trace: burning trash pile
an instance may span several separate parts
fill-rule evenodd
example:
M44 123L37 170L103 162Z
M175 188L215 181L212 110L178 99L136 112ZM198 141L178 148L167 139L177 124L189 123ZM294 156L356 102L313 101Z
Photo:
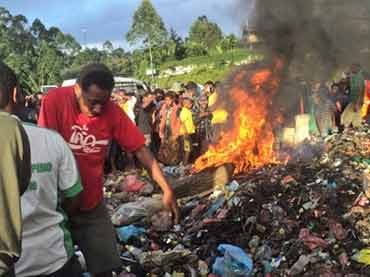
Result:
M134 202L123 201L119 205L115 196L133 185L127 186L127 177L114 177L117 184L121 184L121 192L112 193L112 175L107 181L107 196L112 209L112 220L117 228L117 234L121 242L121 256L125 266L121 276L171 276L217 276L287 276L291 275L304 276L333 276L338 273L342 276L370 276L370 270L365 266L370 265L370 209L368 198L370 194L370 159L370 132L367 125L360 129L350 129L341 134L335 134L326 138L319 147L323 151L310 161L292 160L286 164L269 164L254 170L245 175L236 175L233 181L223 187L219 187L207 195L193 197L181 202L181 207L183 219L181 225L172 227L171 217L163 211L160 198L152 197L141 198L147 193L137 190ZM150 184L149 179L143 178L146 182L142 189Z

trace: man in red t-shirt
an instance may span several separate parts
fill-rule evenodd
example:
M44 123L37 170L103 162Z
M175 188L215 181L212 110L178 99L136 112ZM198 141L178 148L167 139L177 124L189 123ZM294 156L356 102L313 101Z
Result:
M75 86L60 88L50 92L43 100L38 125L53 129L60 133L69 145L77 160L84 189L79 213L71 218L73 239L81 249L87 262L88 271L96 276L111 276L112 269L122 266L116 248L116 243L114 230L103 203L103 168L109 142L113 139L119 143L122 148L129 152L133 152L141 163L151 172L153 178L163 191L163 201L166 208L172 212L176 223L179 219L179 213L176 201L171 188L166 181L157 162L145 145L144 136L124 112L116 105L109 100L114 86L114 79L112 74L106 66L101 64L91 64L82 69L78 82Z

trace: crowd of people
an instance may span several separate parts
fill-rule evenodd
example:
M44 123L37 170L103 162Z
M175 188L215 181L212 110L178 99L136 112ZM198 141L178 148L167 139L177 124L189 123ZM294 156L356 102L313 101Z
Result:
M115 87L113 73L103 64L86 65L81 71L76 85L56 89L45 95L39 94L27 98L22 92L16 74L5 64L0 61L0 150L2 154L0 158L0 276L80 276L81 268L73 253L76 244L86 258L87 270L95 276L112 276L112 270L120 267L121 263L116 247L116 235L104 204L103 193L103 178L105 173L135 167L139 164L147 170L163 192L163 204L172 213L174 223L179 221L179 212L173 192L163 175L159 161L165 165L189 165L198 157L207 151L209 144L214 143L216 124L213 115L218 96L218 84L208 80L202 87L192 81L184 85L177 82L170 90L156 89L139 93ZM306 82L302 82L303 91L300 98L299 113L310 115L310 133L323 136L347 127L355 127L370 118L370 82L358 65L353 65L350 72L338 82L330 85L319 83L309 86Z
M209 145L213 140L213 130L212 113L210 107L215 104L217 95L216 88L216 84L211 81L207 81L202 88L194 82L189 82L185 85L176 82L171 89L165 91L161 89L146 92L142 95L138 95L121 88L116 88L112 95L112 101L122 108L129 117L139 128L143 133L145 137L145 142L161 163L165 165L189 165L198 157L207 151ZM108 170L121 170L127 167L135 166L135 162L129 153L123 153L116 142L113 142L109 153L108 162Z
M310 122L309 126L311 135L320 135L324 137L333 132L339 132L348 127L357 127L364 122L370 123L370 110L368 109L370 102L370 79L358 64L353 64L348 72L343 74L342 78L336 82L331 83L319 82L310 85L306 82L302 81L303 87L300 102L299 113L310 115Z

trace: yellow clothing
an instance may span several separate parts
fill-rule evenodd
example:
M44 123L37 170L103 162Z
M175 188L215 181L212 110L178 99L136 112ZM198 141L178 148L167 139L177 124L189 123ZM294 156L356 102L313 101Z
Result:
M128 102L126 102L124 103L119 105L122 110L127 114L128 112L128 107L129 109Z
M181 127L180 130L180 135L190 135L195 133L195 126L194 124L191 110L185 107L183 107L180 114Z
M209 94L208 103L208 107L211 108L217 101L218 97L218 93L216 92L212 93L210 96Z

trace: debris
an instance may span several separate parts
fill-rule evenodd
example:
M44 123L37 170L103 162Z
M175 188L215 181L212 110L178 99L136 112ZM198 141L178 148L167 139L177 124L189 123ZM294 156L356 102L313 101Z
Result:
M121 227L116 229L118 236L118 237L122 243L123 242L127 243L131 238L135 238L145 234L146 230L144 228L140 228L133 225L128 225L130 226Z
M213 273L218 275L227 277L228 276L248 276L252 273L253 269L253 262L251 258L240 248L233 245L225 244L220 244L217 249L225 256L216 258L216 260L213 266Z
M310 262L310 256L308 255L301 255L297 261L294 264L289 271L290 274L294 276L295 275L299 275L303 272L305 268Z
M328 246L328 243L324 240L314 235L311 235L309 230L304 228L303 230L302 228L299 234L299 239L303 241L306 246L311 250L313 250L318 247L325 248Z
M136 175L129 175L127 176L126 176L122 185L122 191L131 192L138 192L142 190L144 188L145 184L145 183L139 180L138 180Z
M145 239L134 237L127 242L121 242L122 252L127 254L142 267L149 276L178 276L182 274L186 276L207 276L211 270L221 276L225 269L225 260L234 261L224 250L223 257L219 257L218 245L226 243L239 248L244 253L250 253L251 266L248 274L255 276L370 276L370 268L363 266L370 264L370 213L368 175L370 171L370 165L367 161L370 154L370 133L367 126L356 129L350 129L328 136L324 140L313 138L305 144L304 151L300 150L289 154L291 158L287 163L267 165L250 171L242 175L232 176L226 168L224 176L213 168L196 174L179 177L179 181L173 180L176 184L177 195L186 196L186 200L179 201L182 215L181 225L171 228L172 218L163 209L161 199L148 194L146 198L140 198L142 192L134 193L122 192L120 185L125 177L111 176L106 180L105 195L112 213L112 220L117 226L134 224L150 231L146 232ZM214 185L213 177L217 176L218 184ZM229 262L237 268L241 264ZM137 174L140 180L147 178ZM153 184L146 179L145 184ZM213 187L213 194L208 190Z
M155 231L159 231L163 232L168 231L172 228L173 224L173 219L170 212L164 210L154 214L151 218L151 225L153 230Z
M365 248L358 252L354 255L352 256L352 260L353 260L359 263L363 264L370 265L370 250L369 248Z
M144 198L140 198L135 202L127 203L123 204L116 209L113 214L111 219L114 225L118 226L127 225L134 223L140 220L140 219L149 217L156 213L164 208L161 199L148 198L142 197Z

